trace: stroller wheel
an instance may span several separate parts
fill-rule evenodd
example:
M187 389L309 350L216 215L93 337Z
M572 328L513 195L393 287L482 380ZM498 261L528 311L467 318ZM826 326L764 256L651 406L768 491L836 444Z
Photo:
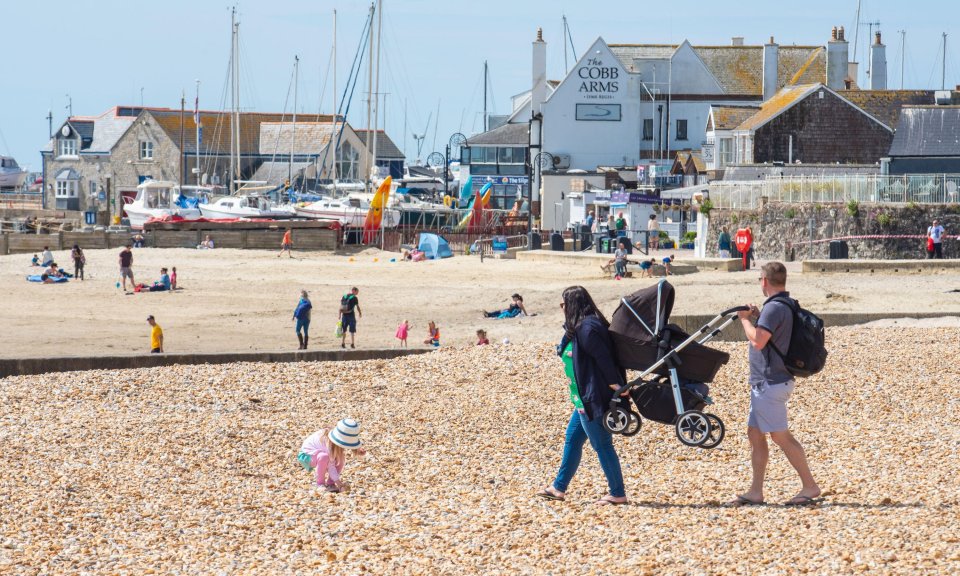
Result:
M631 411L628 412L629 416L629 423L626 429L621 433L625 436L633 436L640 432L642 421L640 415L635 412Z
M606 411L603 417L602 424L607 431L614 434L622 434L630 425L630 413L627 409L617 406Z
M704 414L711 425L708 434L708 439L699 446L706 449L712 449L719 445L723 439L725 434L725 426L720 418L712 414Z
M691 446L699 446L710 439L710 431L711 425L705 414L696 410L689 410L680 415L676 422L676 433L678 438L684 445Z

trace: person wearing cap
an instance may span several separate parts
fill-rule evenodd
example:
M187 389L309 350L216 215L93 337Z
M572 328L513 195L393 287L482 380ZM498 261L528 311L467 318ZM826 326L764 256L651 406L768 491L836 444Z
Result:
M147 318L147 322L151 327L151 353L163 353L163 332L161 327L157 324L153 315L149 315Z
M297 458L302 467L308 471L315 472L316 488L324 487L329 492L340 492L343 486L341 478L341 473L345 464L346 451L351 450L359 456L363 456L365 452L360 439L360 425L356 420L349 418L341 419L332 429L320 429L309 436L304 440Z

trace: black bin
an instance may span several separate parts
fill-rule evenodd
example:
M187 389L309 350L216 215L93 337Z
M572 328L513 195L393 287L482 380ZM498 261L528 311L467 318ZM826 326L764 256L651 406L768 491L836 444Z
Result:
M552 251L564 251L564 240L563 235L557 232L553 232L550 237L550 246Z
M530 250L538 250L542 249L542 238L540 233L536 232L531 232L528 236Z
M833 260L836 259L849 259L849 249L847 241L838 240L829 242L829 259Z
M580 249L585 250L589 249L593 243L593 238L590 225L583 224L580 229L581 245Z

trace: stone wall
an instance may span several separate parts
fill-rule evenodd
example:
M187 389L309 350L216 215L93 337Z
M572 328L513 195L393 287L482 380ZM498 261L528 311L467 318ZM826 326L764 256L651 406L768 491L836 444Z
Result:
M960 204L937 205L861 204L855 206L839 203L809 204L787 204L763 203L760 208L752 210L711 210L706 255L718 254L717 240L722 227L727 226L732 237L738 228L750 226L753 232L755 257L763 259L821 259L829 257L829 243L797 244L811 240L823 240L845 236L866 236L871 235L894 236L903 235L924 236L934 217L939 219L949 235L960 234ZM849 258L874 259L913 259L926 257L925 242L922 238L848 239ZM948 238L944 243L944 256L948 258L960 257L960 242Z

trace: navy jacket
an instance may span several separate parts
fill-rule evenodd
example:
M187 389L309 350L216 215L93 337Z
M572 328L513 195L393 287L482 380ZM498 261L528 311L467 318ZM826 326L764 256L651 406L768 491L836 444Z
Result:
M618 366L613 343L607 328L598 318L590 316L584 319L574 336L573 341L572 357L575 376L579 394L588 420L601 417L609 407L614 393L609 384L622 385L626 380L625 371ZM568 339L565 335L559 349L559 353L565 348Z

